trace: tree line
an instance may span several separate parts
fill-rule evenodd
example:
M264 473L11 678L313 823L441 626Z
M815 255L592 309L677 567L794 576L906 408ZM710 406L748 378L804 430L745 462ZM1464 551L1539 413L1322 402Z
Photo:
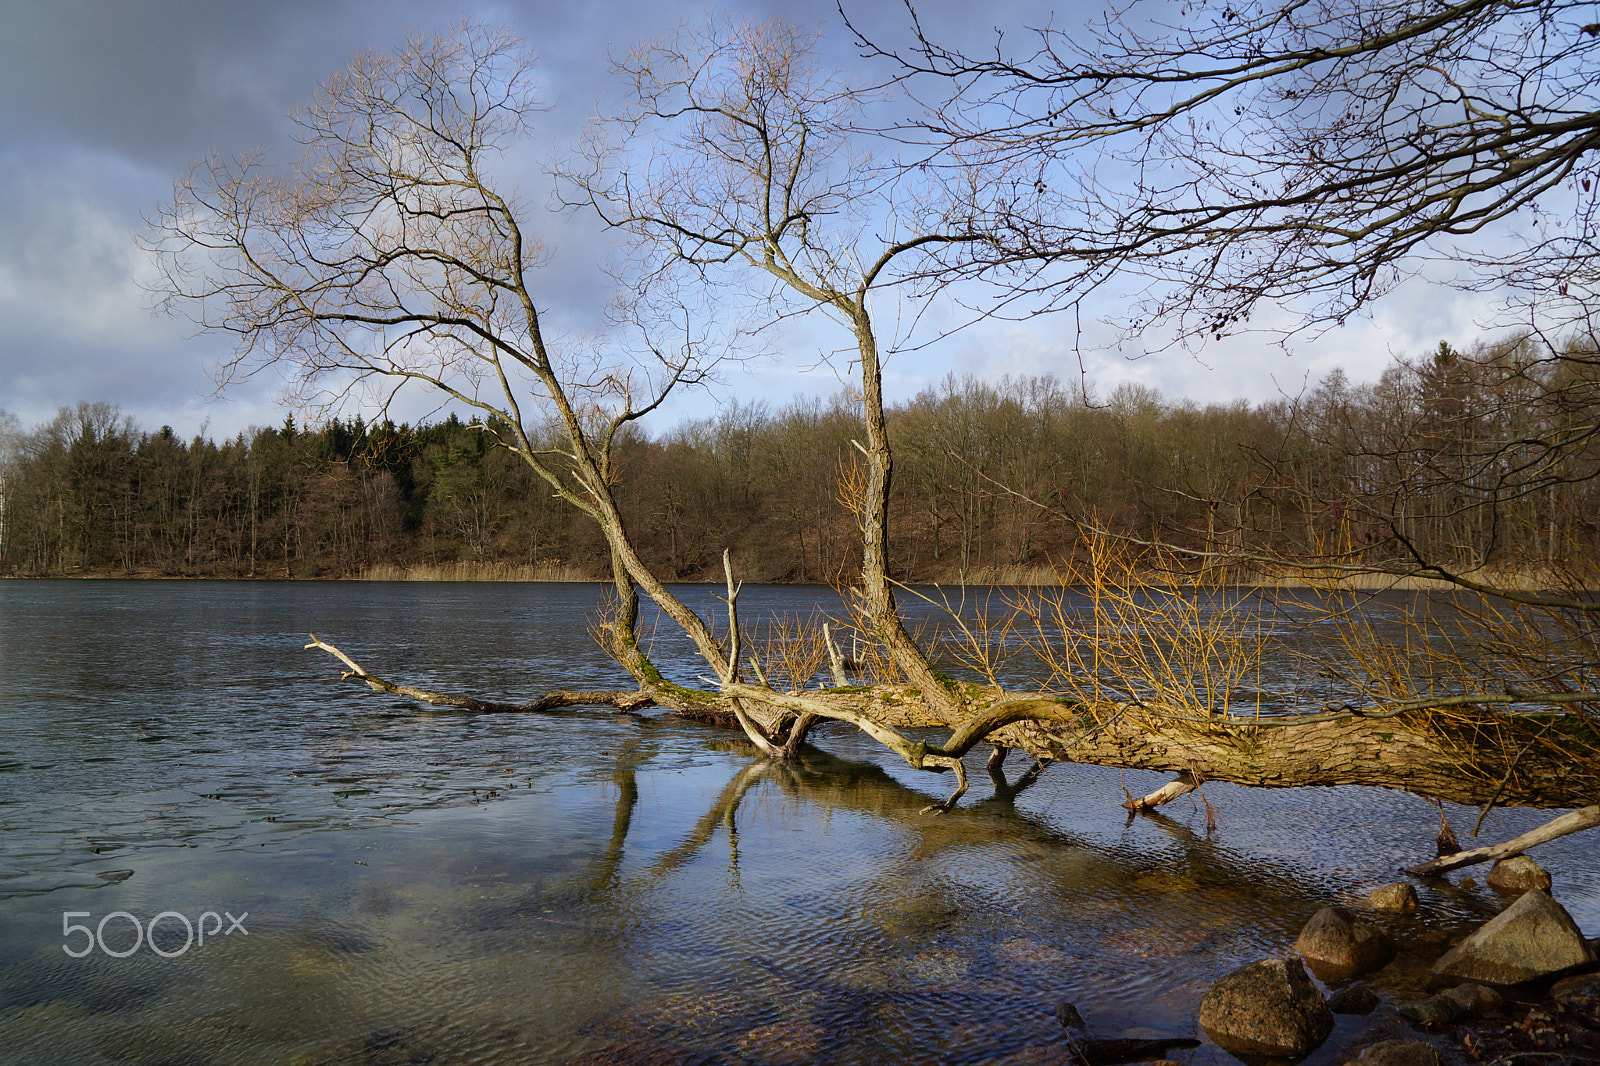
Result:
M1396 553L1531 576L1593 549L1600 538L1600 448L1591 431L1600 383L1522 337L1460 353L1444 343L1425 358L1395 361L1375 383L1353 384L1338 370L1295 398L1201 405L1128 383L1101 397L1047 375L989 381L952 377L887 411L890 436L900 461L892 492L890 568L902 581L1003 582L1032 580L1082 555L1088 528L1202 552L1235 553L1241 548L1383 563ZM407 424L335 419L304 429L293 418L222 441L140 430L111 403L81 403L24 434L12 422L0 467L0 573L31 576L90 574L189 577L346 578L423 571L601 579L608 577L608 546L590 522L498 443L506 431L495 419ZM633 428L618 441L619 506L644 559L673 581L719 577L724 547L749 579L842 584L860 565L859 534L849 498L861 414L847 393L780 406L738 402L653 437ZM1577 445L1550 455L1550 442L1577 438Z

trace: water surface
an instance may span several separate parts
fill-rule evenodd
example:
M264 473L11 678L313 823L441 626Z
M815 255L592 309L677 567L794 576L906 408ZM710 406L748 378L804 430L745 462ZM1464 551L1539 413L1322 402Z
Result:
M801 766L759 762L740 738L656 714L618 715L598 707L545 716L440 714L339 681L335 662L302 646L314 630L384 677L497 698L529 698L551 688L619 687L624 681L583 632L600 586L8 581L0 591L0 1060L41 1063L558 1063L592 1048L649 1037L754 1063L1034 1063L1059 1036L1051 1011L1068 998L1104 1036L1146 1030L1190 1036L1199 995L1219 973L1283 951L1316 907L1353 898L1426 855L1438 815L1416 796L1368 789L1253 790L1207 785L1220 827L1207 835L1204 807L1188 800L1130 822L1117 804L1163 779L1090 767L1053 767L1028 791L996 795L979 769L964 807L942 818L919 813L949 782L910 770L850 730L825 731ZM1600 933L1600 861L1582 835L1540 849L1563 901L1591 936ZM1445 935L1494 912L1493 894L1443 881L1424 886L1423 916L1400 922L1404 935ZM241 915L243 929L193 944L176 916L157 924L155 950L135 940L129 917L110 918L87 956L70 957L84 934L63 935L63 921L94 926L116 911L148 924L159 913ZM831 605L829 591L746 588L747 617ZM1548 816L1515 811L1491 813L1483 834L1499 840ZM1391 1015L1345 1020L1315 1064ZM684 648L663 634L658 655L683 682L697 673ZM1389 1003L1416 991L1399 972L1377 980ZM1200 1064L1233 1060L1207 1045L1173 1057ZM685 590L708 606L716 589ZM1477 813L1451 809L1459 830Z

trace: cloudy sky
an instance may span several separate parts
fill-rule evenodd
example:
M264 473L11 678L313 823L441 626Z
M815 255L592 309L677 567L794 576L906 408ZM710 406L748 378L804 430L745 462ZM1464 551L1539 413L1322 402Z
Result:
M155 314L145 287L153 273L135 239L188 164L210 151L288 144L288 112L358 51L392 49L412 30L437 30L467 15L513 26L540 55L544 90L553 107L539 125L550 150L568 142L609 90L609 56L685 23L703 22L710 8L677 0L576 3L547 0L508 0L470 8L427 0L0 0L0 406L30 427L78 400L111 400L148 430L168 423L185 436L204 429L215 437L282 420L275 382L262 377L215 395L208 371L226 351L223 340L194 334L188 322ZM1199 400L1264 399L1295 390L1340 364L1358 381L1373 377L1392 355L1429 349L1439 340L1472 341L1474 309L1451 292L1419 288L1394 295L1369 319L1287 353L1262 338L1229 340L1202 354L1079 349L1073 324L1062 316L988 325L896 359L889 369L892 398L908 396L950 374L1053 374L1076 379L1082 369L1102 395L1126 379ZM779 404L799 394L828 395L838 387L829 370L800 371L815 362L817 340L803 331L792 338L800 351L731 371L713 395L687 399L667 417L702 416L733 397ZM607 238L585 219L552 220L557 267L546 278L545 297L570 312L573 326L599 312L607 291L594 249ZM1077 9L1020 2L979 5L943 0L919 5L927 28L965 46L988 38L993 29L1082 22ZM785 16L821 28L827 60L843 68L862 63L831 4L754 0L726 13ZM884 40L904 39L903 8L881 0L846 0L854 19ZM525 191L542 203L545 179L530 165Z

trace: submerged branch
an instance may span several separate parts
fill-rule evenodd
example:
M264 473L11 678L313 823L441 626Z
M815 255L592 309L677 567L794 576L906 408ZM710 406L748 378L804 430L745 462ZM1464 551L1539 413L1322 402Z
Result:
M373 690L406 697L436 706L456 708L468 713L537 713L568 706L589 705L611 705L622 711L630 711L659 702L653 694L645 690L558 690L547 693L534 701L516 704L482 700L459 694L438 692L394 683L369 673L339 648L320 639L313 633L305 649L319 649L339 659L351 669L341 672L341 679L364 682Z
M1500 844L1455 853L1409 868L1407 872L1416 875L1433 875L1466 866L1504 859L1518 855L1535 846L1575 832L1600 826L1600 805L1591 805L1564 814L1539 827Z
M1198 789L1202 782L1198 775L1186 770L1177 776L1174 780L1142 797L1129 797L1123 805L1125 809L1132 813L1150 810L1182 797Z

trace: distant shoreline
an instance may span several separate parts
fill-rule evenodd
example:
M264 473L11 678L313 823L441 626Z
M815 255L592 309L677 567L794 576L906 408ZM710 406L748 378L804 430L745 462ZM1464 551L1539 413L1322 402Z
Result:
M357 575L334 577L307 576L293 577L282 574L187 575L141 571L99 571L53 574L0 574L0 580L89 580L254 581L281 581L343 583L386 582L445 583L610 583L610 577L588 572L575 566L455 563L451 564L379 564ZM1255 575L1217 582L1217 587L1264 589L1322 589L1344 591L1449 591L1458 587L1437 578L1407 577L1373 573L1309 575ZM958 571L918 576L909 583L923 585L998 587L1061 587L1056 571L1047 567L1011 567L970 569L964 576ZM1546 570L1470 571L1472 579L1500 588L1531 592L1560 586ZM721 577L692 575L670 580L671 584L721 584ZM827 587L825 582L774 579L751 582L806 587ZM1144 579L1151 588L1167 584L1153 573Z

